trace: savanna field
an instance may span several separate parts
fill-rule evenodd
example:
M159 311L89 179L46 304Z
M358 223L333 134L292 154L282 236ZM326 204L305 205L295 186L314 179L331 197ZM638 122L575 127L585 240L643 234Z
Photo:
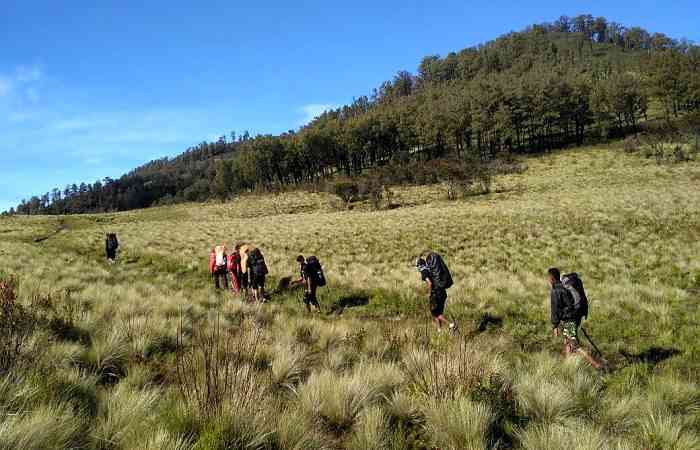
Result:
M190 204L114 214L0 218L0 272L6 281L5 296L16 295L28 332L17 331L17 320L3 320L3 373L0 377L0 449L611 449L688 450L700 448L700 340L698 307L700 286L700 162L660 164L612 146L579 149L523 159L523 172L495 177L490 193L447 202L443 186L394 189L393 208L375 212L367 203L342 211L327 193L286 193L262 196L246 195L227 203ZM584 327L613 370L601 375L576 358L562 359L561 340L551 336L546 269L553 266L582 275L592 308ZM268 264L270 301L262 305L247 304L228 292L214 291L208 271L208 254L213 244L251 242L260 245ZM458 336L437 333L430 321L426 293L412 264L416 256L429 249L442 253L455 279L445 311L461 325ZM322 314L306 314L299 291L286 288L285 277L297 277L296 255L318 255L330 285L319 290ZM117 232L121 244L118 264L104 263L104 233Z

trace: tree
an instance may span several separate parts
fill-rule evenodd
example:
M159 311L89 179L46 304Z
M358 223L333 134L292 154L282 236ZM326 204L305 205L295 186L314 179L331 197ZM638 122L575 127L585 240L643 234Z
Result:
M232 183L232 174L231 167L227 161L219 160L216 165L214 178L212 179L211 190L212 194L221 201L225 200L228 196L230 191L230 187Z

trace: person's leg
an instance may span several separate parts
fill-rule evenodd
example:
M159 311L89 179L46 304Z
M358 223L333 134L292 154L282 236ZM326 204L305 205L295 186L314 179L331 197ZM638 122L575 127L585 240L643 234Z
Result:
M216 271L215 270L212 274L212 278L214 283L214 287L218 290L220 286L219 287L219 282L218 275Z
M314 306L315 307L317 312L320 312L320 306L317 299L317 288L318 287L313 284L311 286L311 302Z
M303 295L303 302L306 308L308 313L311 313L311 294L309 291L305 291Z
M265 276L260 274L259 279L259 298L261 302L265 302L266 301L265 294Z
M575 351L577 353L583 357L593 368L597 370L601 368L602 367L600 363L595 360L589 353L579 346Z
M438 331L442 328L443 323L447 324L449 322L443 317L446 296L446 292L443 290L434 289L431 293L431 313L435 321Z

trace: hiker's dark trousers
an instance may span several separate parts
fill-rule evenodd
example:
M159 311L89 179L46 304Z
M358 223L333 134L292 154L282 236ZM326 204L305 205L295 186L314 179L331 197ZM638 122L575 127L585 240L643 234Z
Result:
M223 270L215 270L213 274L212 273L215 288L219 290L222 286L224 289L228 289L227 273L225 269Z

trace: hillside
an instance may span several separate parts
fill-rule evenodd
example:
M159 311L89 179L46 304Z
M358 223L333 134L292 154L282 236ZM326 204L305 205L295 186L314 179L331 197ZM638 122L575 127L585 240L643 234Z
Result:
M615 138L639 131L651 118L670 124L700 108L700 50L696 45L637 27L627 27L604 18L581 15L573 18L563 17L551 23L538 24L444 56L426 55L413 73L401 71L380 86L369 96L356 94L352 103L325 113L301 128L278 135L223 135L217 142L203 143L174 158L152 161L115 180L107 179L93 183L77 183L29 198L12 211L21 214L60 214L133 210L157 205L230 198L250 191L277 191L281 189L303 189L323 183L340 173L353 178L374 167L405 166L410 160L429 160L449 157L490 160L506 154L536 153ZM383 179L385 185L401 184L401 180Z
M38 319L13 368L0 379L0 448L220 449L227 448L294 449L478 449L696 449L700 444L699 343L700 255L700 162L659 164L614 144L520 158L528 170L494 178L491 193L454 202L444 201L444 185L395 188L395 210L375 211L361 203L353 211L337 211L334 197L324 193L247 194L223 204L184 204L129 212L74 216L0 217L0 263L3 278L18 277L17 299ZM584 326L613 368L602 375L574 359L562 361L559 340L551 336L546 268L554 265L581 273L591 300L591 314ZM213 291L206 263L212 244L254 242L261 246L270 268L272 297L266 305L245 304L231 294ZM434 332L412 259L427 248L443 253L457 282L449 292L447 314L460 322L459 337ZM279 280L296 275L295 256L316 254L324 265L330 286L321 290L322 314L305 314L297 292L273 289ZM117 265L103 263L103 235L110 230L118 233L123 248ZM219 384L207 384L205 374L218 370ZM205 370L206 350L215 356Z

